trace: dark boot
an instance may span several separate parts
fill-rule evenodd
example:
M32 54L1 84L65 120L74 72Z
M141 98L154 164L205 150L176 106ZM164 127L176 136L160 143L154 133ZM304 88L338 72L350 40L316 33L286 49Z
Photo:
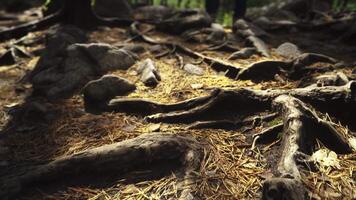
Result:
M206 10L212 18L213 19L215 20L217 15L220 4L220 0L205 0L205 6Z
M246 2L248 0L235 0L234 14L233 18L235 22L238 19L244 18L245 16L247 7Z

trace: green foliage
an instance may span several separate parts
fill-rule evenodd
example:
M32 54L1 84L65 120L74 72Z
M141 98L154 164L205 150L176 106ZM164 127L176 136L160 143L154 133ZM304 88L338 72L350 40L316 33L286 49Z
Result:
M356 11L356 1L351 1L349 0L348 5L347 3L346 9L352 11ZM339 11L341 8L341 3L344 1L340 0L334 0L333 3L333 8L335 11Z

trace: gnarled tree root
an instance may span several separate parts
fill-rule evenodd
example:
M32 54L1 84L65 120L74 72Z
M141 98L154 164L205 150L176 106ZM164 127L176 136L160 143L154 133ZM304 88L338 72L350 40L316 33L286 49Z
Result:
M145 33L139 30L139 29L137 25L139 25L136 23L132 24L131 29L132 34L135 34L135 39L139 39L147 43L157 45L164 45L177 52L180 52L185 54L191 57L196 59L200 59L203 62L205 62L211 66L214 70L218 71L225 72L226 76L230 78L236 78L237 75L241 69L241 68L226 62L214 58L209 56L207 56L188 48L181 44L176 42L164 41L157 40L145 35Z
M270 110L272 101L277 97L284 94L291 95L300 99L312 105L322 112L326 112L332 115L338 116L351 126L351 122L354 117L352 113L356 112L356 96L355 91L356 82L351 82L344 86L330 86L320 87L300 88L288 90L253 90L245 88L234 90L220 90L216 96L216 94L207 102L189 110L166 113L160 113L153 115L147 117L147 120L153 122L180 123L189 123L201 120L217 119L215 117L227 112L230 113L237 113L241 116L249 112L262 112L266 110ZM351 113L350 115L345 113Z
M158 165L166 163L178 163L177 166L169 166L174 170L182 170L183 174L182 180L191 175L190 172L199 168L201 160L203 157L203 147L194 139L173 134L157 133L142 135L136 138L84 151L59 159L38 167L25 174L3 183L3 187L0 193L2 199L18 194L26 187L35 186L33 185L76 176L83 176L102 175L106 173L115 174L119 175L136 169L143 166Z
M354 119L356 111L356 82L352 81L343 86L336 86L314 87L301 88L286 90L281 89L271 90L252 90L247 88L243 88L235 90L223 90L217 89L208 96L196 98L173 104L163 104L145 100L135 99L129 99L125 98L112 100L101 112L121 112L146 116L146 119L151 122L180 123L192 123L198 121L221 121L219 122L211 122L216 125L221 124L231 128L237 120L226 121L226 115L230 116L235 113L239 116L245 116L253 113L262 112L267 110L271 110L271 104L274 99L281 95L291 95L311 105L322 112L326 112L333 116L340 117L340 120L353 128L352 121Z
M157 45L164 45L178 52L182 53L206 63L214 70L220 72L225 72L225 76L233 79L250 80L257 82L273 80L276 74L282 74L287 76L292 79L300 78L301 76L309 73L330 71L334 69L333 67L314 68L308 66L318 62L334 64L337 62L335 59L321 54L309 53L305 53L296 58L289 61L264 61L253 63L252 65L245 67L236 66L227 62L213 58L192 50L182 44L175 42L157 40L147 36L144 32L139 30L138 23L133 23L131 26L131 33L135 35L135 39L140 39L147 43Z
M111 100L107 106L101 112L122 112L130 114L136 114L145 116L157 113L166 113L181 110L188 110L200 105L204 104L209 101L217 95L219 91L214 91L208 96L195 98L180 102L172 104L164 104L153 102L148 100L136 99L120 98Z
M267 122L272 120L276 117L278 113L274 113L270 114L266 114L268 115L250 117L246 118L247 119L232 121L234 120L221 120L203 121L199 121L192 124L187 128L189 129L202 129L206 128L215 129L236 130L244 126L250 126L254 127L260 125L262 121L263 122Z
M278 172L277 177L266 180L263 186L263 199L267 200L274 199L281 199L302 200L306 198L306 190L305 190L301 180L301 175L298 168L298 164L302 161L298 159L303 155L311 155L314 149L317 139L321 140L326 146L337 153L352 153L352 150L348 144L334 128L327 122L321 119L305 104L301 101L293 97L286 95L281 95L274 100L273 105L282 115L284 122L284 127L282 143L283 151L278 166Z

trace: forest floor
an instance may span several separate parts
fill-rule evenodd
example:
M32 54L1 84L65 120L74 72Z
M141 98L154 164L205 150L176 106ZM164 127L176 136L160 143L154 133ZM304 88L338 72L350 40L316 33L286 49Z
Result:
M278 119L247 131L230 131L219 129L188 130L185 124L148 123L142 117L120 113L104 113L97 116L84 111L83 98L79 94L55 104L56 109L50 122L33 119L25 119L21 121L14 121L10 116L11 110L25 103L27 97L31 95L32 85L21 80L35 67L45 43L44 37L45 31L30 33L32 38L40 40L33 45L21 47L34 56L22 59L13 65L0 66L0 176L26 169L31 166L43 163L84 150L133 138L144 133L161 132L190 136L206 143L207 151L202 163L200 171L196 172L198 179L194 184L192 194L201 199L258 199L263 180L272 176L269 162L274 159L278 159L274 155L281 145L280 140L268 145L259 145L251 151L252 133L257 133L266 127L282 122ZM151 53L145 53L141 59L150 58L154 60L163 80L154 88L145 87L132 70L112 72L114 74L134 82L138 88L127 97L142 98L164 103L172 103L209 94L214 88L235 89L246 87L257 89L286 89L298 87L299 82L286 82L272 81L257 83L250 81L235 80L225 77L223 73L218 73L204 63L198 65L204 69L204 74L200 76L192 75L180 68L176 58L173 54L156 59ZM178 181L174 173L156 177L152 181L141 178L150 173L149 168L129 173L119 179L112 180L112 177L102 177L92 180L57 182L50 185L28 189L20 199L176 199L178 194L177 187ZM316 199L356 199L356 153L347 155L338 155L335 161L338 165L322 167L316 173L303 169L302 174L304 183ZM340 43L326 43L324 38L316 33L301 33L297 32L276 36L273 47L288 41L297 45L305 52L322 53L340 60L355 62L355 47ZM248 59L228 61L231 52L214 51L206 50L208 45L186 42L180 37L153 31L148 34L153 38L174 40L196 51L238 66L247 66L258 61L283 59L272 50L272 56L268 58L255 55ZM103 27L90 33L90 42L100 42L118 45L130 37L125 28L109 28ZM331 119L348 139L354 134L335 119ZM0 52L6 48L13 40L0 43ZM182 54L184 62L198 62L187 56ZM351 74L352 68L344 69L344 74ZM10 21L0 23L8 25L15 23ZM147 46L150 45L140 41L134 42ZM325 148L320 143L320 149ZM315 65L324 65L317 62Z

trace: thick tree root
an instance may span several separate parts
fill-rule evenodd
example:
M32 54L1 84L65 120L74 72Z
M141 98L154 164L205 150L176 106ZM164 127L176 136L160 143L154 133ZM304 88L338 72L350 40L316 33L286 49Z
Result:
M263 112L267 110L271 110L271 104L274 99L281 95L290 95L302 100L310 104L322 112L326 112L333 116L340 117L340 119L352 128L352 122L355 118L356 106L356 82L352 81L343 86L336 86L314 87L301 88L286 90L252 90L247 88L243 88L236 90L216 90L207 96L196 98L173 104L162 104L146 100L122 98L113 100L100 111L105 112L122 112L132 114L137 114L145 116L148 121L153 122L180 123L192 123L198 121L216 121L214 122L204 122L206 125L197 125L197 129L201 126L215 127L216 128L220 125L230 128L234 127L238 125L238 120L232 120L226 121L226 116L231 117L235 113L240 117L259 112Z
M278 171L277 178L268 179L264 184L263 189L263 199L284 199L301 200L306 198L306 190L305 190L301 180L301 175L298 168L298 163L297 159L302 155L311 155L314 149L316 143L316 139L322 140L325 145L337 153L351 153L352 150L348 144L340 135L329 123L322 120L305 104L301 101L293 97L285 95L281 95L274 100L273 105L282 115L284 122L284 127L282 143L283 151L278 166Z
M278 113L274 113L262 116L249 117L246 119L234 121L232 120L223 120L203 121L199 121L194 123L187 128L190 129L204 129L206 128L215 129L236 130L244 126L253 126L253 127L257 126L261 124L261 122L267 122L272 120L276 117Z
M344 86L332 86L320 87L300 88L289 90L252 90L245 88L234 90L222 90L214 97L204 104L198 106L189 110L166 113L160 113L147 117L147 120L153 122L182 123L188 123L202 120L206 121L207 120L216 119L216 116L224 117L223 113L239 113L240 117L249 112L262 112L271 109L270 105L274 98L284 94L291 95L300 99L312 105L321 111L330 113L331 115L342 116L342 119L351 125L355 116L352 113L356 112L356 98L355 91L356 82L351 82Z
M204 104L209 101L216 96L220 92L217 90L213 92L208 96L195 98L180 102L172 104L163 104L154 102L147 100L137 99L133 99L121 98L112 100L102 112L122 112L132 114L136 114L145 116L157 113L166 113L181 110L188 110L198 106Z
M269 81L274 80L276 75L282 75L288 78L293 80L297 80L306 75L318 72L325 72L334 70L334 67L309 67L313 64L319 62L334 64L338 61L330 57L321 54L309 53L305 53L289 61L263 61L254 63L239 71L235 79L247 80L251 80L255 82L265 81Z
M335 59L321 54L309 53L305 53L289 61L266 61L258 62L246 67L242 67L236 66L224 61L213 58L192 50L177 42L163 41L159 41L147 36L144 32L139 30L138 23L131 24L131 33L134 34L136 39L140 39L148 43L156 45L163 45L182 53L206 63L213 69L219 72L225 72L225 76L233 79L250 80L258 82L263 81L268 81L273 80L276 74L282 74L293 79L297 79L306 74L310 73L330 71L334 68L323 67L325 68L319 68L307 67L313 64L319 62L334 64L337 62Z
M47 183L51 181L75 177L102 175L106 173L121 175L127 172L134 170L143 166L157 165L171 163L178 163L177 166L170 166L173 171L178 170L183 172L183 178L190 175L191 171L196 170L200 167L200 163L203 156L203 149L196 140L189 138L172 134L154 133L142 135L136 138L84 151L59 159L38 167L12 180L5 182L0 193L0 197L4 199L20 193L26 187L30 187L42 183Z
M355 86L355 82L351 82L344 86L335 86L302 88L287 90L268 90L262 91L243 88L238 90L216 90L209 96L186 101L178 104L180 106L164 105L159 105L159 108L166 108L165 110L153 109L157 114L149 116L145 119L152 122L182 123L190 123L202 120L203 122L199 122L191 127L193 128L208 127L218 128L220 125L224 128L234 128L239 126L237 121L231 120L221 120L226 118L226 114L231 117L231 113L237 113L241 116L248 116L252 113L275 109L283 117L284 122L268 129L259 135L257 142L264 143L275 140L281 135L282 139L283 152L278 167L278 174L275 174L277 178L270 179L264 184L263 195L263 199L279 199L283 198L292 199L303 199L305 191L304 187L301 182L301 176L299 172L298 165L303 163L304 158L313 152L317 139L323 143L326 147L338 153L346 154L353 152L347 142L330 123L318 117L303 101L316 107L324 112L334 112L336 107L339 112L344 113L352 109L352 113L354 113L356 103ZM134 102L121 100L121 106L125 108L125 103L129 102L133 103L132 107L142 106L142 101L138 101ZM239 123L252 124L256 123L254 119L246 120ZM270 119L276 115L266 117L266 119ZM157 106L157 104L150 102L152 105ZM181 110L173 110L178 107ZM190 109L181 109L185 107Z

